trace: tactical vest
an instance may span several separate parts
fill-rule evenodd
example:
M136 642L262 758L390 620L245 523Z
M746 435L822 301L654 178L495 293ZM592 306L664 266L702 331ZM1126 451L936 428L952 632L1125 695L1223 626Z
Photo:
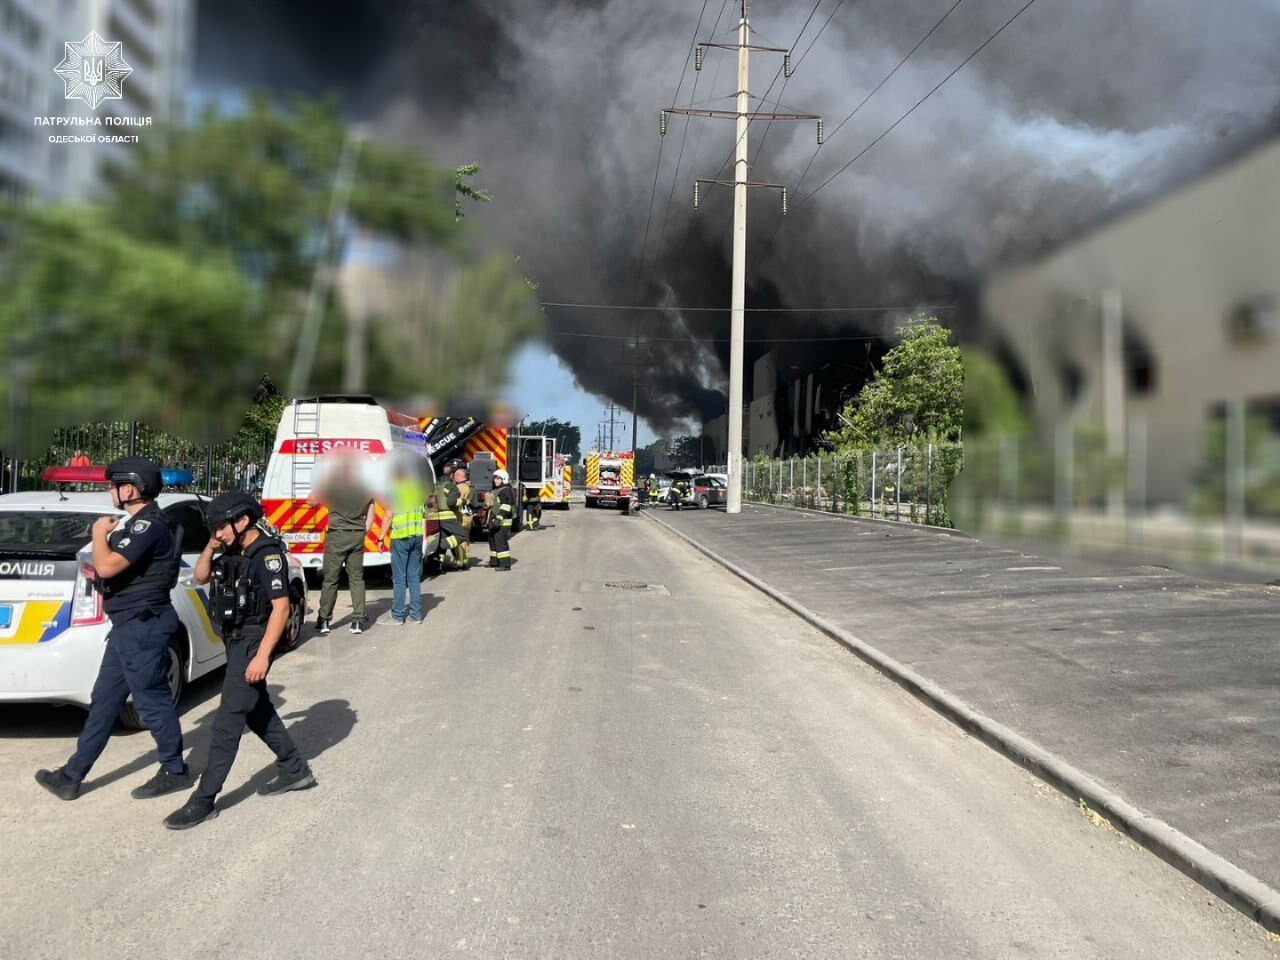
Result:
M143 600L147 595L153 596L158 604L170 604L170 592L177 584L181 563L181 548L176 532L166 516L158 509L145 508L137 514L131 517L119 533L127 537L129 528L140 519L166 525L172 534L173 544L168 556L152 556L145 562L132 565L114 577L97 579L96 584L105 599L104 608L108 614L132 609L131 599ZM108 539L108 545L120 538L114 532Z
M251 576L252 560L257 554L273 547L281 553L286 553L286 547L281 541L260 533L258 538L242 553L220 555L213 560L212 614L224 637L263 630L270 615L272 603L270 597L261 590L255 578Z

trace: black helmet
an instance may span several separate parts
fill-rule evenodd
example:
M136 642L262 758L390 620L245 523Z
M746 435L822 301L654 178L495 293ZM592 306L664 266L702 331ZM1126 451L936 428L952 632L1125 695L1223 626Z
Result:
M206 512L211 529L215 530L225 523L233 523L243 516L249 516L251 524L257 523L264 516L262 506L253 496L241 491L229 491L216 495L209 504Z
M106 480L113 485L129 483L136 487L141 498L148 500L154 499L160 492L163 486L160 466L150 459L138 457L123 457L113 461L106 467Z
M457 470L465 468L465 463L460 459L454 458L449 460L444 464L443 468L445 472L451 474Z

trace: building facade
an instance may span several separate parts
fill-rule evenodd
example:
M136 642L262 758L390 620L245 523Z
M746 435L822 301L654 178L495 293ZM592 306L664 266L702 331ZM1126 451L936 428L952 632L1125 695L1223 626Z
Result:
M32 124L35 116L152 117L152 131L170 122L181 121L193 67L195 13L194 0L0 0L0 199L40 198L58 201L91 199L130 158L131 144L48 144L50 129ZM123 83L123 98L105 101L95 112L82 102L65 100L63 82L53 70L63 57L66 43L82 40L92 30L106 41L122 43L121 54L133 70ZM139 132L130 127L121 132Z
M982 289L983 338L1029 387L1031 412L1042 438L1047 440L1065 424L1094 426L1106 435L1110 451L1121 454L1138 448L1146 466L1144 500L1148 503L1183 504L1205 459L1209 427L1232 409L1280 427L1280 335L1276 312L1280 297L1280 140L1273 140L1136 212L1121 217L1033 263L992 276Z

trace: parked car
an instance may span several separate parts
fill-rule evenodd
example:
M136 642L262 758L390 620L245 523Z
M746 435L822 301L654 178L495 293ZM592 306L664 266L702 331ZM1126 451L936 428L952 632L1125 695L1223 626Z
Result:
M93 522L102 516L125 517L124 512L113 506L108 491L93 492L30 492L0 496L0 702L50 702L88 706L110 626L102 608L102 598L93 585L94 574L88 549ZM224 646L211 621L209 587L192 582L193 566L210 538L202 498L189 493L162 493L157 501L181 542L182 567L171 597L182 626L172 643L167 671L171 695L176 703L187 683L226 664ZM306 588L300 564L291 555L289 563L290 615L280 647L284 651L298 643L305 617ZM120 715L125 724L138 729L144 726L130 701Z
M692 490L688 502L702 509L726 504L727 486L727 476L719 474L704 474L694 478L692 482Z

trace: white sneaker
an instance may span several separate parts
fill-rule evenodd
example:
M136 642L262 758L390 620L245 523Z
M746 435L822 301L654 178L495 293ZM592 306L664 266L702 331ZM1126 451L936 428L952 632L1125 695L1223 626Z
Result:
M359 635L363 633L363 621L359 620L352 620L349 629L351 634Z

